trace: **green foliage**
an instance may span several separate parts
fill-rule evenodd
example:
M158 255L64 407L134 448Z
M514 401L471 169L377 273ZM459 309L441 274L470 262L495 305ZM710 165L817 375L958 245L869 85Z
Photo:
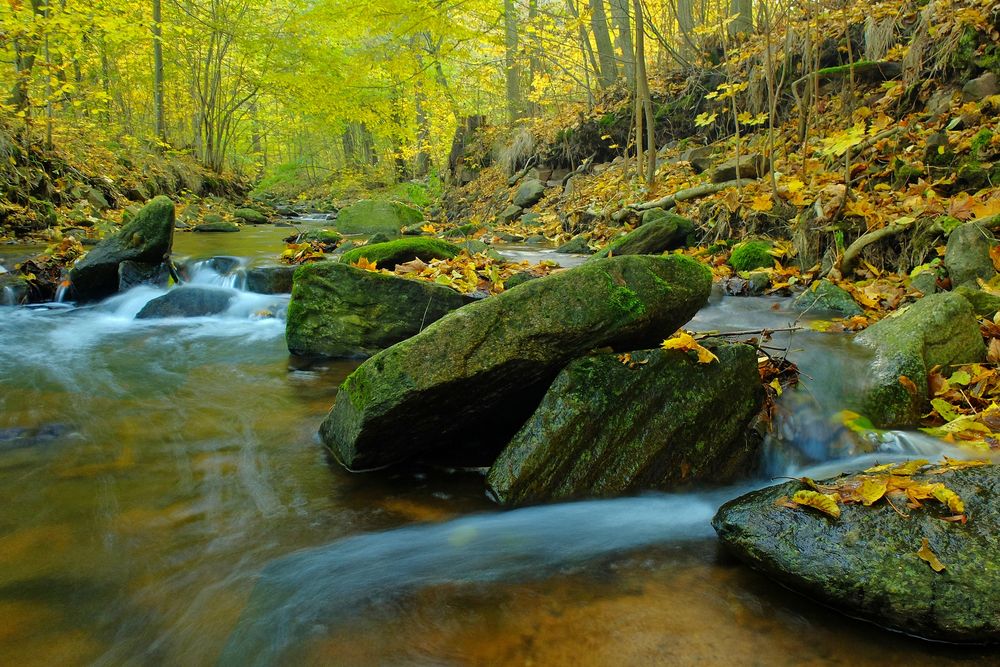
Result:
M758 241L750 241L737 245L732 251L729 261L730 266L738 272L749 271L762 268L772 268L774 264L774 258L770 253L772 247L770 242L757 240Z

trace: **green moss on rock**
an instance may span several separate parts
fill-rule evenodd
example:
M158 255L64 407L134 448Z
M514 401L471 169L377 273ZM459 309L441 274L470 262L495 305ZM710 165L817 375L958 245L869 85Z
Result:
M427 262L437 259L452 259L462 252L460 247L440 239L430 238L411 237L399 239L385 243L371 244L352 249L342 255L340 261L347 264L355 264L362 258L375 263L381 268L391 268L398 264L402 264L417 259Z
M393 237L400 236L402 228L411 226L423 220L423 214L418 210L398 202L394 202L374 200L362 200L343 209L339 212L335 225L338 230L345 234L375 234L381 232Z
M657 350L631 352L636 367L625 366L614 353L590 356L572 362L558 375L539 406L491 467L487 480L494 497L501 503L515 505L585 497L610 497L646 489L666 490L701 481L723 482L751 469L759 438L749 435L748 426L761 407L763 395L754 348L743 345L720 345L713 348L720 361L701 365L686 352Z
M774 268L774 258L770 253L772 246L769 241L755 240L739 244L733 249L728 262L731 267L738 272L742 272L765 268Z

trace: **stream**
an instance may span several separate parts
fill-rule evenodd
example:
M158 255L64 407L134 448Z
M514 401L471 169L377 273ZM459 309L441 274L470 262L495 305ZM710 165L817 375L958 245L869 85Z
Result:
M8 500L0 505L0 665L229 665L310 664L365 665L905 665L996 660L991 650L928 644L857 622L782 589L720 552L709 521L720 503L783 475L823 476L917 454L929 459L952 452L947 444L913 431L860 437L830 418L849 405L868 363L848 337L805 330L775 335L771 345L786 350L802 371L802 391L785 393L775 435L766 442L758 475L734 487L500 511L484 496L483 470L412 469L353 476L330 464L315 436L341 382L358 362L291 359L285 346L283 312L289 298L244 292L221 315L180 320L134 320L143 305L165 291L142 286L93 306L0 307L0 485ZM257 226L235 234L177 234L174 252L177 258L235 257L239 267L270 262L288 229ZM795 318L786 299L715 297L688 328L708 332L787 327ZM224 276L202 261L189 274L194 283L240 288L239 270ZM536 248L504 249L517 260L555 259L569 266L582 260Z

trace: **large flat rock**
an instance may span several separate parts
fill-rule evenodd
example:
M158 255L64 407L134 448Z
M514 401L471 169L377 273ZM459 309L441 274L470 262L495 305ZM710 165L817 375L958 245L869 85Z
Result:
M496 460L486 479L497 501L513 505L588 497L611 497L647 489L667 490L699 481L725 482L751 469L760 439L749 434L750 423L760 410L763 397L755 350L747 345L722 345L712 348L719 360L703 365L684 351L652 350L633 352L625 363L615 354L592 355L572 362L558 375L538 408Z
M934 499L922 501L922 508L907 508L906 496L894 500L903 517L883 499L868 507L861 504L843 505L838 519L808 508L790 509L780 500L808 487L793 481L749 494L722 506L712 523L726 547L743 560L787 586L849 614L901 632L937 640L960 642L1000 642L1000 470L994 465L941 473L913 475L915 483L941 483L961 496L968 521L964 524L942 520L955 512ZM924 540L946 569L937 572L919 556Z
M657 344L691 318L708 299L711 283L710 271L693 260L679 256L662 257L632 256L601 260L523 284L516 289L460 309L415 336L372 357L343 383L333 408L321 428L322 439L342 464L350 469L376 468L436 450L454 458L492 446L493 456L534 410L548 385L569 361L603 345L633 350Z

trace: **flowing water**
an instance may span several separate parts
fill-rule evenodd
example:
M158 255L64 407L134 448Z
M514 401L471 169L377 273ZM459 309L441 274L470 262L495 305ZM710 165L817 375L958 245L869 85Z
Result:
M223 315L183 320L134 320L141 306L164 291L143 286L92 307L0 308L0 485L7 501L0 505L0 665L132 664L557 665L893 665L993 660L994 652L925 644L855 622L782 590L720 553L708 522L720 503L778 475L809 469L816 476L916 452L938 455L946 445L911 433L894 433L869 441L830 425L829 415L844 406L865 361L847 338L802 331L773 338L803 368L806 391L788 396L780 437L767 442L764 473L742 486L698 492L557 505L500 512L484 497L482 471L426 469L353 476L329 464L314 433L355 362L310 363L289 357L283 339L285 297L240 292ZM262 227L231 235L179 235L177 255L237 258L189 263L191 281L236 290L243 267L270 260L288 230ZM794 319L780 300L719 298L692 325L703 331L780 327Z

